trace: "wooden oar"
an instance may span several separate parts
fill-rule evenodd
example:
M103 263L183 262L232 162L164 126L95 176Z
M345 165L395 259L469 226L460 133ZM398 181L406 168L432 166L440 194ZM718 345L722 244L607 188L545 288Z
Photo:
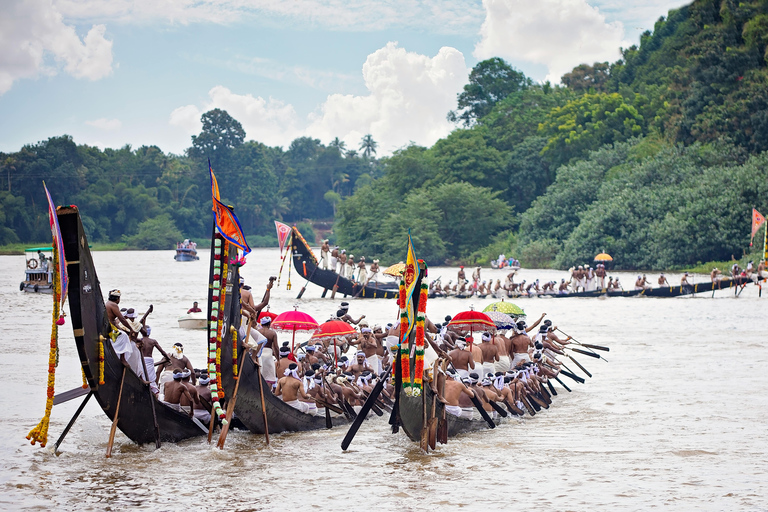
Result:
M547 385L551 393L551 395L556 396L558 395L557 391L548 379L546 382Z
M341 274L337 274L337 278L335 283L332 289L331 299L335 299L335 296L338 289L338 283L341 276L339 275Z
M506 411L494 401L489 399L488 401L491 407L501 416L505 418L509 415Z
M511 413L519 416L523 416L525 412L514 405L513 405L506 399L504 399L503 402L508 409Z
M436 447L437 439L438 419L436 416L436 412L437 394L433 393L431 408L431 413L428 424L428 444L433 451Z
M563 386L568 392L572 392L570 388L564 383L558 378L560 377L554 376L555 380Z
M239 389L239 387L241 380L241 374L243 367L245 357L248 351L243 344L243 348L239 364L240 373L239 373L233 394L230 398L227 405L226 418L226 424L223 424L217 444L218 449L223 449L232 419ZM250 335L251 325L251 321L249 320L246 336ZM244 339L248 340L247 337Z
M80 405L60 436L54 445L53 451L55 455L58 449L58 448L82 411L89 400L93 394L92 390L88 389L88 392L86 397Z
M569 350L586 355L590 357L597 358L599 359L601 356L598 354L591 352L589 352L576 348L565 347Z
M90 387L83 388L82 386L78 386L78 387L68 391L57 394L54 396L53 405L58 405L79 397L87 394L91 391Z
M592 374L587 370L575 359L569 354L566 354L568 358L574 362L589 378L592 378Z
M582 346L593 349L603 351L610 351L610 349L611 348L597 345L582 343L581 344Z
M331 430L332 426L332 421L330 413L329 404L325 403L325 412L326 428ZM325 380L325 376L323 376L321 383L322 383L321 388L323 391L323 398L326 399Z
M566 376L579 383L584 383L585 379L582 378L577 376L569 371L565 370L561 370L560 373Z
M342 450L346 450L349 446L376 400L383 389L385 381L390 376L391 368L390 369L383 378L379 380L361 409L361 410L350 427L341 444Z
M110 431L106 455L107 459L111 457L114 439L118 422L120 405L121 401L124 382L126 372L126 368L127 367L123 366L121 381L115 413Z
M157 419L156 411L155 406L155 398L151 388L151 383L147 382L146 385L151 406L152 413L154 425L154 432L156 445L156 449L159 449L161 446L160 440L159 425ZM142 362L142 366L144 371L144 377L148 377L147 369L143 354L140 354ZM190 407L193 407L193 404L190 404Z
M536 410L532 407L530 402L529 401L526 396L522 396L521 395L520 400L531 416L535 416L536 412Z
M265 404L264 391L263 387L264 380L261 375L260 368L261 368L259 363L255 363L257 370L257 380L259 388L261 406L264 426L265 440L268 447L269 443L269 431L267 415Z

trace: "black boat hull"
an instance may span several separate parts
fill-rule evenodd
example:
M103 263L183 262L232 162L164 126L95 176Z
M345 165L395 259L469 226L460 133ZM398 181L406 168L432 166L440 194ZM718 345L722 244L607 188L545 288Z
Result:
M336 293L345 296L365 298L396 298L398 294L398 283L370 283L365 286L358 284L351 280L341 276L332 270L326 270L319 268L317 260L306 241L296 228L292 228L291 247L294 268L303 278L324 289L323 297L327 290L337 289Z
M399 405L399 414L402 428L410 439L417 442L420 440L423 420L423 406L422 397L408 397L403 389L400 394ZM448 438L461 434L481 430L489 430L489 425L482 419L467 419L457 417L449 413L445 414L447 424ZM424 385L423 390L428 412L430 412L434 393L428 385ZM436 404L436 417L440 418L443 413L444 405L438 400ZM493 420L498 425L500 420Z
M729 289L745 286L753 282L749 277L738 277L734 279L724 279L714 282L697 283L692 285L662 287L632 290L615 290L601 289L590 291L564 293L514 294L501 297L510 298L528 298L541 297L564 298L585 298L606 296L611 297L634 297L638 296L651 297L676 297ZM470 298L474 295L457 296L452 295L449 297L464 298ZM430 294L430 298L440 298L446 296L442 295Z
M61 228L69 279L68 299L70 310L70 318L82 367L89 385L96 399L110 420L114 419L124 366L115 352L108 336L110 331L105 304L78 211L75 207L62 207L57 210ZM130 439L139 444L155 442L154 425L151 400L154 401L161 442L175 442L207 434L207 430L201 427L187 416L158 401L132 370L126 368L117 427ZM99 384L99 344L104 345L104 384Z

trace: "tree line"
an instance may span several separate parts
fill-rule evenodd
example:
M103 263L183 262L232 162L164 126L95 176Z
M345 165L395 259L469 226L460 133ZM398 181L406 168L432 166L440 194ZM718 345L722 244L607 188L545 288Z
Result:
M583 63L562 77L561 84L536 83L498 57L477 63L448 117L457 128L431 147L410 145L385 158L376 158L376 142L366 135L358 149L347 149L338 138L327 145L308 137L295 139L286 150L247 140L241 125L222 110L204 113L202 130L182 156L164 154L156 147L100 149L75 144L69 136L57 137L0 157L0 242L43 240L47 229L40 178L54 184L56 200L81 206L89 233L97 241L132 240L143 247L161 227L171 228L165 237L207 236L210 225L207 157L211 159L225 202L233 205L250 240L273 243L273 220L335 219L333 240L358 256L379 257L385 262L401 260L409 228L420 256L430 263L487 261L501 252L518 257L525 266L566 266L588 263L597 252L609 251L621 268L668 268L739 256L748 245L750 208L766 211L764 151L768 150L768 3L761 0L697 0L665 15L615 62Z

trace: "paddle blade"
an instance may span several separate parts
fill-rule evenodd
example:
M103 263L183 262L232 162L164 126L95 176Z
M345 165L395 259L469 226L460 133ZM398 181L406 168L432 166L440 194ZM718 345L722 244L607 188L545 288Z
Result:
M585 347L587 347L595 350L606 351L606 352L610 351L610 348L608 347L601 346L589 344L581 344Z
M429 420L428 431L428 444L430 449L435 450L437 441L438 419L436 418L432 418Z
M346 450L349 446L354 438L362 423L373 406L377 398L383 390L384 383L390 374L388 372L387 376L379 381L374 388L355 419L353 423L350 427L341 444L342 450Z
M595 358L599 358L601 357L597 354L590 352L585 351L578 348L570 348L570 350Z
M480 414L483 419L484 419L491 429L497 427L493 421L484 409L480 401L476 395L472 397L472 401L474 405Z

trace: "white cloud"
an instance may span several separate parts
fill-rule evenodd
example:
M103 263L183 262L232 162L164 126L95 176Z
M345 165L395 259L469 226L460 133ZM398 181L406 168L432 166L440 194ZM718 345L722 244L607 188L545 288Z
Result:
M591 6L584 0L539 0L532 2L525 0L482 0L487 14L480 31L481 40L475 47L474 56L480 60L495 56L511 60L521 60L546 66L548 70L546 79L558 84L562 75L581 63L591 64L598 61L614 61L620 57L619 47L630 45L624 38L624 28L621 22L607 22L606 17L596 8Z
M85 121L86 125L92 126L101 130L110 131L119 130L122 126L121 120L116 119L112 119L100 118L95 120L89 121Z
M242 95L234 93L224 86L216 86L209 91L209 101L199 108L194 105L183 106L175 109L170 115L169 124L184 129L188 135L197 135L202 127L200 119L203 113L215 108L226 110L230 115L242 124L249 139L253 139L271 146L287 144L296 137L300 135L300 131L296 126L297 117L293 106L272 98L266 99L248 94Z
M304 120L300 120L292 106L272 98L268 100L248 94L239 95L222 86L214 87L209 93L210 100L200 107L189 105L177 108L170 115L169 124L182 128L191 136L201 131L200 115L213 108L224 109L242 124L249 138L271 145L287 146L294 138L305 135L318 138L327 143L335 137L342 139L350 149L356 149L364 135L369 134L379 143L379 155L385 155L411 142L428 146L450 133L454 126L445 120L446 113L456 105L456 97L467 80L468 71L463 54L454 48L444 47L433 57L408 52L391 42L384 47L369 55L361 70L369 94L359 96L336 94L329 95L324 103Z
M329 28L339 30L380 30L395 26L428 27L433 31L447 33L472 32L482 19L482 10L477 2L468 3L462 0L389 0L385 2L378 0L292 0L288 1L268 0L55 0L57 6L66 16L83 20L104 19L125 22L164 20L168 22L184 24L200 22L209 23L227 23L257 20L261 22L289 22L294 29L298 25Z
M369 94L362 96L334 94L329 96L318 113L310 115L306 133L327 142L338 136L351 148L357 148L363 135L371 134L385 154L412 141L429 146L450 132L454 126L444 119L448 111L455 107L457 94L466 82L468 73L463 54L454 48L444 47L433 58L407 51L390 42L384 47L369 55L363 67L363 77Z
M82 41L73 27L64 23L61 15L49 0L8 0L3 3L3 13L0 17L0 87L0 94L7 92L16 80L35 77L39 74L56 74L59 68L63 66L64 71L77 78L97 80L112 73L112 42L104 38L105 30L104 25L94 25Z

